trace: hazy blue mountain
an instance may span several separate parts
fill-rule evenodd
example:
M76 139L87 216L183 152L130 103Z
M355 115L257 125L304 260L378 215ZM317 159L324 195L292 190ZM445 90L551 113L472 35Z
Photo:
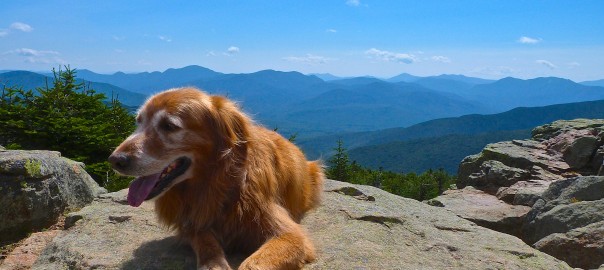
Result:
M465 82L435 77L425 77L427 78L422 78L415 81L413 83L420 85L427 88L436 90L444 92L452 93L458 95L465 95L474 85Z
M342 77L336 76L329 73L313 73L311 74L307 74L310 76L315 76L325 81L329 81L336 80L345 79Z
M484 112L488 110L475 103L435 91L413 84L400 85L381 81L362 85L343 86L326 92L308 100L292 105L286 117L290 121L298 123L307 131L328 130L332 132L360 130L374 130L380 127L397 127L410 125L431 119L450 116L460 115L477 112Z
M426 77L426 78L430 78L441 79L450 80L454 81L461 82L472 85L483 84L491 83L495 81L496 80L491 80L473 77L468 77L463 75L453 74L442 74L442 75Z
M602 80L586 81L580 83L580 84L590 86L597 86L604 87L604 79L600 79Z
M0 84L8 86L14 86L21 87L26 90L34 90L39 87L43 88L47 85L52 88L53 78L37 73L26 71L10 71L12 72L0 73ZM137 107L145 101L146 96L142 94L129 91L116 86L104 83L85 81L80 79L77 81L85 83L87 87L94 89L96 92L105 94L107 98L116 97L124 104L133 107ZM79 71L75 74L79 78Z
M330 81L330 83L334 84L350 86L359 85L364 85L379 82L384 82L383 80L373 77L354 77L356 78L351 78L335 80Z
M351 150L359 147L385 144L393 142L409 141L415 139L437 137L454 134L466 135L505 130L518 130L531 129L539 125L562 119L589 118L604 118L604 100L593 101L528 108L518 108L502 113L487 115L480 115L476 114L457 117L431 120L405 128L396 128L366 132L344 133L307 139L299 138L298 143L309 157L314 158L322 156L329 156L338 139L342 139L346 147Z
M489 84L485 84L477 85L465 92L462 96L479 102L497 110L507 110L518 107L531 107L585 101L604 99L604 87L590 86L581 85L570 80L553 77L547 77L524 80L508 77Z
M415 76L407 73L403 73L396 76L387 79L388 82L412 82L422 77Z
M467 156L478 153L488 144L496 142L530 138L531 134L531 129L507 131L509 130L494 131L476 134L456 134L448 135L432 138L426 138L380 144L361 147L353 149L349 152L350 160L357 161L360 165L374 169L378 169L381 167L385 170L397 172L403 172L407 173L412 172L421 173L427 170L443 168L450 174L456 174L461 160Z
M147 95L171 88L189 85L189 82L200 80L205 80L223 75L224 74L202 67L194 65L176 69L168 69L163 72L147 72L128 74L122 72L118 72L110 75L102 74L98 74L88 70L78 70L77 76L85 80L108 83L119 87Z

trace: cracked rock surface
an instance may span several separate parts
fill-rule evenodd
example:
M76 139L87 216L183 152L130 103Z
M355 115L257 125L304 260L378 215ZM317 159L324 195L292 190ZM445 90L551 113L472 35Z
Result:
M442 208L429 206L417 201L396 196L373 187L356 185L328 180L325 187L322 206L310 212L302 222L317 248L318 260L304 269L571 269L567 264L532 248L515 237L483 228ZM178 242L172 234L164 230L157 224L153 210L153 204L145 203L139 208L133 208L124 203L125 191L103 195L89 206L67 217L68 229L59 233L43 251L32 269L195 269L195 256L188 246ZM244 256L236 255L229 258L232 267L236 268Z

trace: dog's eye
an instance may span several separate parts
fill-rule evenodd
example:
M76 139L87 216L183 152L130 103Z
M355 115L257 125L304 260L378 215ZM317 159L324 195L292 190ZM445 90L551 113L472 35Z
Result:
M180 127L168 121L162 121L159 126L161 130L168 132L172 132L177 130L181 128Z

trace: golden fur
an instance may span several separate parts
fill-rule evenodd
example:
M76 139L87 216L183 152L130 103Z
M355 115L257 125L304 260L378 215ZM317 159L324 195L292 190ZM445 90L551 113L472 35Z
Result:
M191 165L179 181L164 192L155 201L155 208L161 223L175 230L180 237L189 241L197 256L197 261L199 269L230 269L224 253L245 252L252 254L240 265L239 269L300 269L304 264L315 260L315 252L311 242L298 223L307 211L318 205L324 177L320 163L307 161L302 152L293 144L275 132L257 125L232 102L222 96L211 96L194 88L181 88L166 91L151 97L142 107L137 118L139 125L138 131L122 143L114 152L136 157L136 153L153 159L162 164L169 164L174 158L185 155L193 161ZM158 134L166 131L150 125L164 122L157 117L167 117L176 123L177 130L167 134ZM134 161L132 166L139 164Z

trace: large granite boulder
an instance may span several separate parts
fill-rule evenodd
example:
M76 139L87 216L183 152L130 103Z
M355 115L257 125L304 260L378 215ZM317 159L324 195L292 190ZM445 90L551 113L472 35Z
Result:
M593 223L604 221L604 177L600 176L592 176L590 177L578 177L564 180L553 183L550 187L535 204L531 210L527 215L523 231L525 240L530 243L534 243L547 236L554 233L565 233L571 230L583 227Z
M303 223L318 249L318 260L304 269L571 269L566 263L534 249L515 237L480 227L442 208L429 206L420 202L396 196L372 187L355 185L327 180L322 205L304 218ZM91 204L77 212L69 214L66 221L66 230L59 233L44 250L31 269L195 269L195 256L187 244L179 243L173 235L160 227L156 221L152 203L144 203L140 208L131 208L125 201L126 191L102 195ZM243 255L229 256L229 263L235 268L242 261Z
M427 203L441 206L479 225L520 237L529 244L534 244L542 250L566 260L573 266L582 267L577 261L589 260L588 256L595 256L599 250L591 253L589 245L599 237L589 233L602 233L597 230L585 230L584 228L604 219L604 178L594 176L604 173L602 167L604 152L604 119L577 119L573 120L556 121L550 124L537 127L532 131L532 139L501 142L488 145L478 154L467 157L460 163L457 186L462 189L447 192ZM567 247L572 243L577 252L565 256L563 247ZM590 260L604 264L604 257L600 256ZM575 237L583 237L588 234L590 241L584 241ZM561 244L556 251L556 243L562 243L562 239L571 239ZM586 250L582 253L581 243ZM587 254L582 257L576 254Z
M100 193L104 191L84 170L83 164L61 157L60 152L46 151L0 150L0 206L0 242L13 241L23 237L28 233L46 228L55 223L60 216L66 212L81 208L90 203Z
M574 267L579 267L585 269L597 269L600 265L604 266L604 221L593 223L587 226L571 230L565 233L554 233L538 241L534 246L540 250L565 261L570 265Z
M521 205L514 205L508 204L485 192L470 186L463 189L445 191L442 195L429 201L428 204L444 207L461 217L484 227L497 231L520 237L522 234L521 229L526 215L531 209L530 207Z

